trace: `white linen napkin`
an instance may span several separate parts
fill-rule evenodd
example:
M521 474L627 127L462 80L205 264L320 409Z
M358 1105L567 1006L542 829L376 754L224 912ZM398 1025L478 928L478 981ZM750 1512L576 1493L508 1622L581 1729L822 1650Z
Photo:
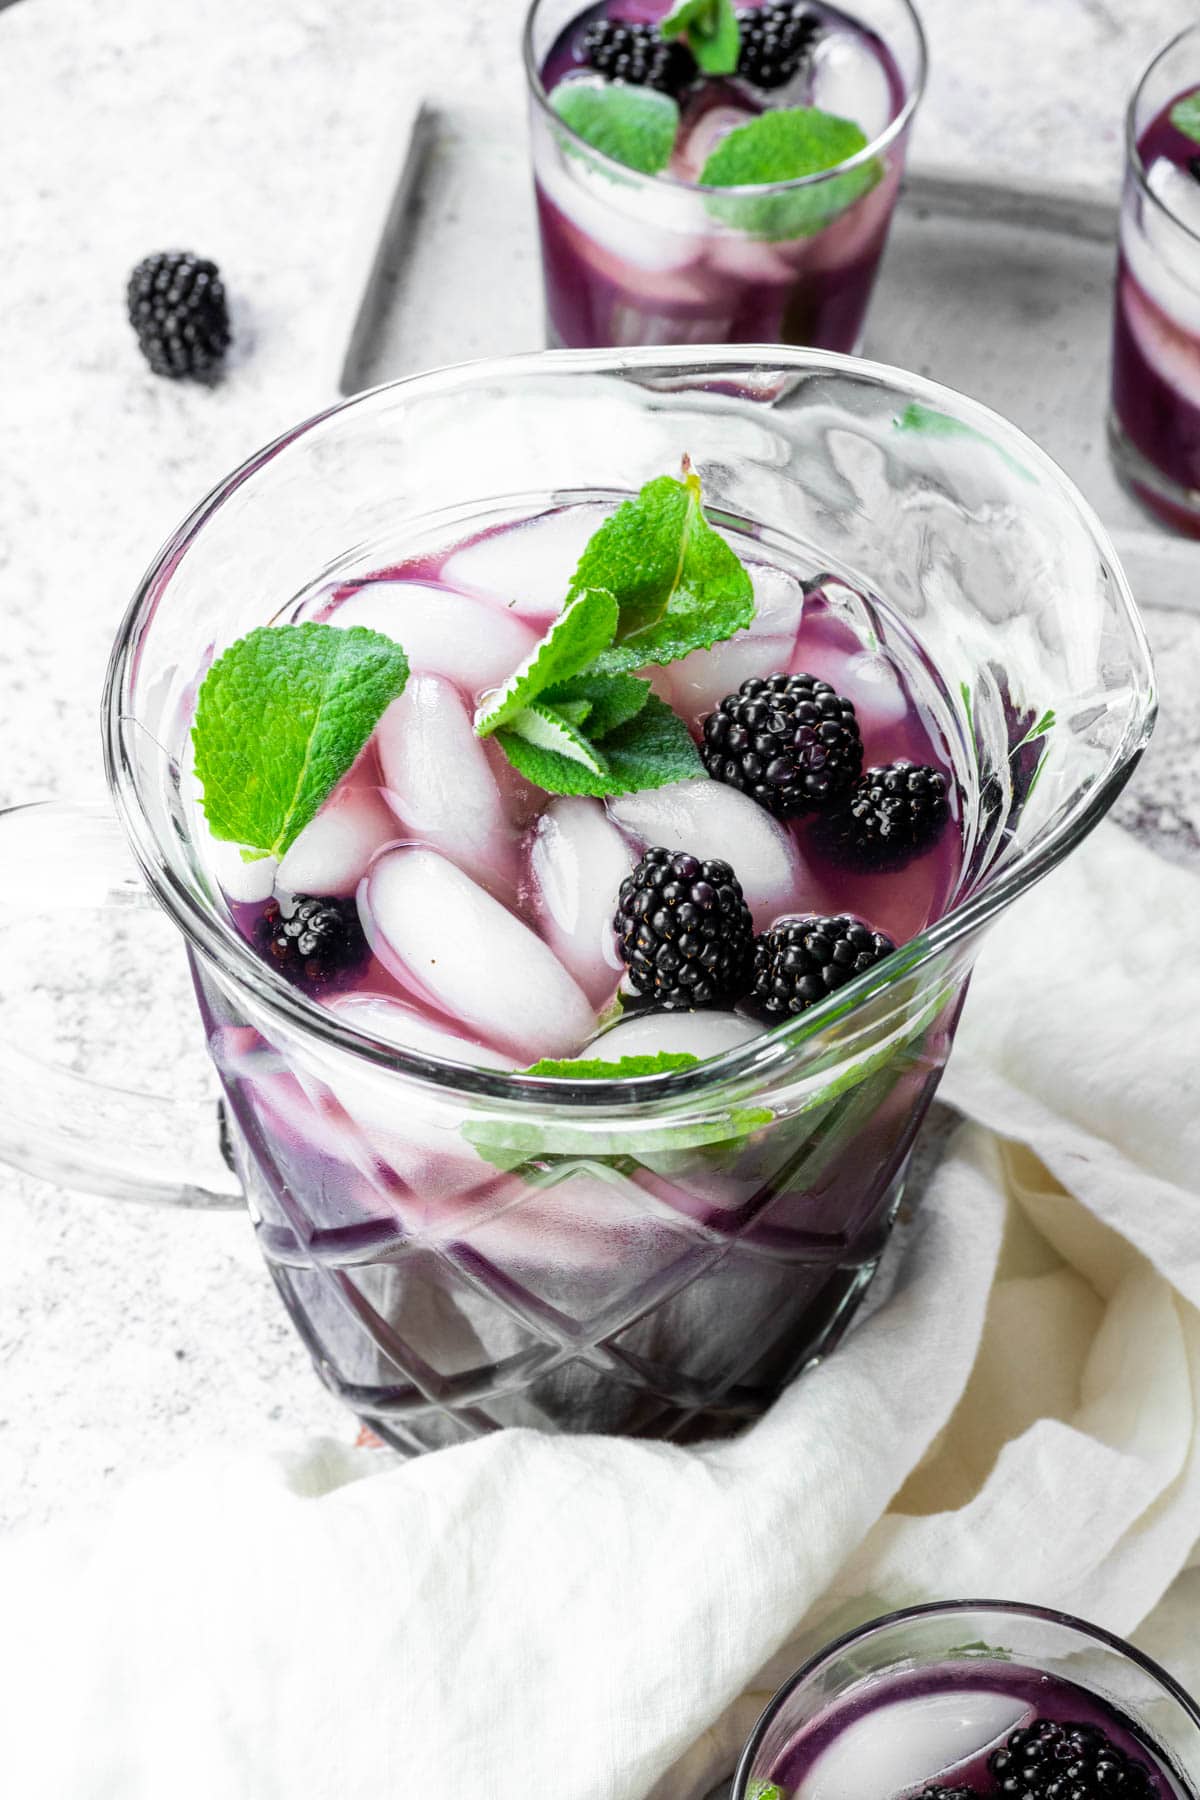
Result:
M313 1443L288 1463L208 1457L130 1488L103 1517L16 1538L0 1550L0 1767L21 1800L372 1800L439 1795L531 1800L695 1800L727 1772L768 1691L805 1653L850 1623L919 1599L978 1595L1059 1605L1140 1640L1200 1689L1200 959L1195 952L1196 881L1108 826L994 929L980 962L943 1092L966 1114L913 1224L887 1301L741 1440L700 1450L513 1432L402 1465Z

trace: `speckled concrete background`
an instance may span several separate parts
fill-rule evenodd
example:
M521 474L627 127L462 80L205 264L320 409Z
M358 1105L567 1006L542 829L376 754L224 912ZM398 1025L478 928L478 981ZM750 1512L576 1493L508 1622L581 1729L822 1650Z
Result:
M504 178L523 182L518 0L57 0L24 0L0 11L0 802L99 792L97 704L109 643L133 586L157 544L206 489L253 448L324 399L330 313L358 189L394 109L421 90L446 109L457 132L512 136ZM316 1385L239 1217L171 1216L73 1196L0 1170L0 1520L34 1521L93 1501L141 1467L179 1457L206 1439L280 1446L302 1431L352 1438L355 1426ZM1157 45L1194 15L1185 1L1023 0L966 9L959 0L922 0L935 70L915 143L916 157L1010 173L1038 172L1116 192L1124 100L1137 71ZM80 1064L90 1055L202 1086L180 957L163 924L145 945L132 919L94 955L79 926L70 929L75 978L19 1010L12 976L26 965L19 935L0 954L0 1028L56 1021L56 1048ZM225 383L211 391L157 381L138 360L121 308L125 273L145 251L174 243L217 257L238 300L238 351ZM1164 729L1120 814L1176 857L1200 850L1200 619L1160 613L1152 619L1164 689ZM438 222L447 287L472 285L478 248ZM30 892L40 872L4 869L5 887ZM505 245L488 246L493 280L503 265Z

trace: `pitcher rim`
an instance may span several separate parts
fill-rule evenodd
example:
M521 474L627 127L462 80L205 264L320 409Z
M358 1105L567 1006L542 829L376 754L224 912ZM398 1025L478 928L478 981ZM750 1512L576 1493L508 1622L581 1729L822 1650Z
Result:
M1066 472L1025 433L988 407L928 378L873 360L813 349L772 345L706 345L587 350L540 350L464 361L376 385L325 407L264 444L210 490L163 543L136 588L114 639L101 700L105 773L120 821L151 892L192 946L274 1014L344 1052L442 1089L542 1110L551 1102L591 1113L660 1104L675 1107L745 1075L776 1075L833 1023L859 1011L903 975L911 975L983 926L1050 871L1095 828L1132 772L1152 732L1158 705L1152 659L1144 625L1106 527ZM258 957L249 943L205 907L160 851L126 741L126 725L137 725L132 706L139 644L153 621L161 584L207 523L239 489L292 443L333 418L409 387L434 392L488 379L501 382L544 371L577 369L616 377L657 368L679 374L702 369L729 374L845 373L945 411L990 435L998 431L1066 495L1100 554L1128 633L1131 673L1144 701L1079 806L1046 833L1014 866L944 913L890 956L805 1012L687 1070L651 1076L578 1082L441 1061L349 1024L292 986Z

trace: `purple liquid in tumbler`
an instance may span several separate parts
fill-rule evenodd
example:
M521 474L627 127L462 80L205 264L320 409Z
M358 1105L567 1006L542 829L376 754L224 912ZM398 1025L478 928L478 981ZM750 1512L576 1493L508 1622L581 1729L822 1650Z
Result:
M1156 116L1138 140L1138 153L1152 192L1148 197L1128 179L1122 224L1112 356L1112 401L1115 420L1129 445L1146 466L1130 473L1140 497L1171 525L1200 534L1200 517L1175 500L1200 489L1200 181L1192 169L1200 147L1170 121L1178 95Z
M770 240L715 220L696 188L706 159L723 135L769 108L811 106L853 120L871 141L901 112L907 94L889 46L847 14L817 3L807 9L817 28L816 50L784 88L761 91L738 77L706 79L684 97L676 150L663 177L623 179L601 164L563 152L534 110L534 169L545 283L548 342L566 348L634 344L778 342L849 352L857 348L900 183L905 147L903 136L880 155L876 185L809 235ZM654 0L611 0L587 8L560 34L540 69L543 90L585 73L583 34L596 19L657 24L671 8Z
M767 1777L787 1800L907 1800L931 1785L970 1792L983 1800L995 1800L1000 1784L988 1761L1014 1733L1048 1720L1064 1727L1082 1726L1103 1734L1115 1753L1142 1767L1152 1800L1187 1800L1188 1790L1140 1725L1108 1700L1066 1678L1005 1661L980 1659L868 1678L804 1726L775 1761Z
M631 1156L597 1151L490 1159L473 1141L471 1101L426 1090L329 1049L317 1063L244 1014L198 965L201 1001L238 1136L261 1244L283 1297L328 1384L395 1444L420 1450L517 1423L690 1439L730 1431L756 1416L797 1368L832 1343L877 1263L900 1193L908 1153L942 1071L958 1001L949 998L905 1049L822 1108L733 1145ZM532 787L469 728L473 705L517 666L553 619L581 547L612 505L570 507L475 534L305 600L288 617L371 624L406 646L414 674L316 823L327 833L303 867L280 863L279 887L360 898L374 954L318 995L339 1018L437 1060L511 1071L545 1056L611 1056L685 1048L712 1057L765 1029L741 1010L626 1016L610 1038L601 1028L621 976L611 924L619 883L649 842L726 856L741 876L760 931L779 915L850 912L902 945L952 905L963 861L959 803L931 848L889 873L852 871L826 848L810 819L780 823L721 783L692 783L710 808L741 808L730 849L672 840L661 790L623 800L564 800ZM757 614L751 630L654 673L654 685L692 729L749 675L806 670L855 702L868 765L904 758L951 772L951 755L928 702L931 674L885 610L815 569L804 582L749 541L737 545L755 581ZM443 883L431 911L464 903L481 942L502 925L507 948L481 954L478 985L452 991L435 957L416 975L375 892L382 867L418 868ZM552 1001L523 1021L488 1006L488 968L510 956L529 958L528 988L545 978ZM254 942L265 903L228 895L232 917Z

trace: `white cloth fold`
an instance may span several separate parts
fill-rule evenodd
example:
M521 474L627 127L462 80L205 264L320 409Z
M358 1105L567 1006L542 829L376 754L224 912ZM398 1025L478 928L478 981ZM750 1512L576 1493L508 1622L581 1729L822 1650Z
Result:
M314 1443L288 1463L208 1457L130 1488L105 1517L16 1538L0 1549L0 1687L6 1779L23 1800L276 1800L361 1800L442 1793L539 1800L695 1800L725 1774L769 1689L817 1644L851 1623L920 1598L988 1595L1055 1604L1139 1639L1200 1688L1200 1536L1200 960L1193 949L1197 881L1107 827L995 927L981 957L943 1093L966 1114L917 1214L888 1301L741 1440L699 1450L515 1432L403 1465Z

